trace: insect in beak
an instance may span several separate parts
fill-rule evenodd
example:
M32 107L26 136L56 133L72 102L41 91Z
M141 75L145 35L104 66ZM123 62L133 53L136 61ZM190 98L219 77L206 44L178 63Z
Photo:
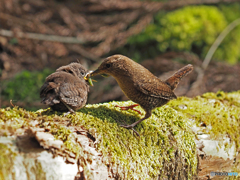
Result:
M98 82L96 80L92 79L91 79L90 75L91 77L91 73L94 71L90 71L84 76L84 80L88 81L88 83L92 86L93 86L93 82Z

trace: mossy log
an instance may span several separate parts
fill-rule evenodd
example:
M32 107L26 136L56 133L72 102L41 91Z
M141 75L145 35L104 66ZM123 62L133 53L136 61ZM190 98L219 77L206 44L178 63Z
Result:
M239 172L239 155L240 103L240 91L231 93L220 92L216 93L208 93L194 98L180 97L176 100L170 101L167 105L155 109L151 117L136 126L135 130L139 132L140 137L136 136L133 131L120 127L119 124L129 124L142 117L136 112L131 110L122 111L114 105L125 106L134 103L130 101L106 103L102 104L88 105L80 110L76 114L65 117L61 114L48 109L31 112L17 107L0 109L0 179L42 179L70 180L75 179L182 179L215 179L226 178L226 176L211 176L210 172ZM139 106L138 111L144 112Z

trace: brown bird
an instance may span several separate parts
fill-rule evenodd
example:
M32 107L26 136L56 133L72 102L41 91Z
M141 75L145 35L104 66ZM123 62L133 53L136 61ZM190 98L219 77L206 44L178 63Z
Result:
M71 64L58 68L56 71L47 77L45 82L40 90L40 94L41 102L51 107L53 110L58 111L65 112L70 111L66 115L70 113L75 113L76 110L84 107L87 101L87 97L89 90L89 83L84 78L88 73L87 69L83 67L80 63L71 63Z
M121 55L114 55L105 59L99 67L89 75L94 76L100 74L107 74L113 76L116 80L124 93L128 98L137 103L138 104L126 107L120 107L123 109L132 109L136 106L139 105L144 109L146 113L144 117L130 125L120 125L123 127L133 129L134 125L135 126L142 121L150 117L154 108L162 106L170 100L178 98L173 92L182 78L188 74L193 70L193 66L189 64L179 70L165 81L161 80L155 76L148 70L141 65L137 63L125 56Z

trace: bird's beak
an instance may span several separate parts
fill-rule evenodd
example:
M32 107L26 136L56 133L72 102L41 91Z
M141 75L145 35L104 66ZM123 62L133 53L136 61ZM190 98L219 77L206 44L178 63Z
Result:
M95 76L99 74L100 74L104 77L109 77L109 75L104 73L102 73L102 71L98 69L97 69L89 74L91 75L89 76Z
M92 87L93 85L92 80L90 76L91 76L92 71L89 72L89 74L88 72L84 78L87 82L88 80L88 82Z
M100 74L104 77L109 77L109 75L102 72L102 71L98 69L90 73L90 76L94 76Z
M95 76L102 73L101 72L99 69L97 69L89 74L91 75L89 76Z

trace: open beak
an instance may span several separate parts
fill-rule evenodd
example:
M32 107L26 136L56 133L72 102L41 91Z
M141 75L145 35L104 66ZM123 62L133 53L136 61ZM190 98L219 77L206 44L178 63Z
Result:
M91 77L90 77L92 72L94 71L91 71L87 73L84 78L87 82L88 80L89 85L92 86L93 86L93 83Z

